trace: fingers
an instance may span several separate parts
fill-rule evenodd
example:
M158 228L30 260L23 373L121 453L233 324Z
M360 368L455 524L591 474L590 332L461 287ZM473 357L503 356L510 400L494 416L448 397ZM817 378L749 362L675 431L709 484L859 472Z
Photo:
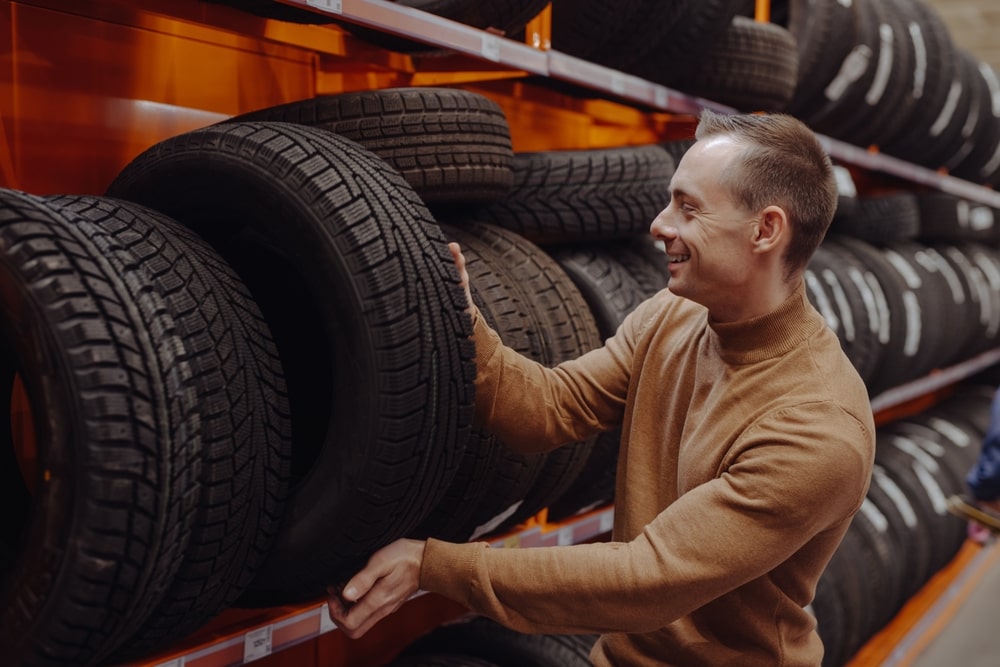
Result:
M457 269L459 274L460 284L465 292L469 310L471 311L473 306L473 302L471 294L469 275L466 266L466 260L459 244L455 242L449 242L448 247L452 254Z
M328 587L328 602L331 620L349 637L357 639L383 618L394 612L418 590L424 542L412 540L399 540L374 553L365 568L350 579L341 591L335 586Z

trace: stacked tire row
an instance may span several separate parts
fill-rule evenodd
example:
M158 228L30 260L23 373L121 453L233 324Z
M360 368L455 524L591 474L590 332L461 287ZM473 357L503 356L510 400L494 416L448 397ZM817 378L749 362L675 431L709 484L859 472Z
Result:
M952 42L947 28L933 7L922 0L793 0L772 3L772 23L752 21L752 4L736 0L654 2L637 0L612 7L598 1L553 1L552 28L553 48L745 111L784 111L805 120L815 131L861 146L877 145L885 153L934 169L943 168L955 176L978 183L996 185L1000 180L1000 85L992 68Z
M470 539L512 527L546 507L558 519L612 499L616 433L533 458L515 457L471 425L474 368L468 318L446 241L458 239L466 250L478 305L506 342L544 363L556 363L599 345L638 302L666 285L665 265L646 237L649 222L666 203L674 159L662 146L514 154L501 109L482 96L450 89L398 89L345 94L268 109L170 139L145 151L123 170L104 196L48 197L2 190L3 269L12 288L4 292L7 387L22 382L36 426L37 477L13 454L4 468L11 507L4 552L8 575L1 650L21 664L86 664L141 655L170 644L229 604L268 604L312 598L359 566L371 551L403 535ZM985 284L986 263L974 274Z
M923 376L937 369L972 357L995 346L1000 324L1000 255L996 248L999 233L993 222L995 210L948 194L897 192L858 198L846 213L838 213L830 233L813 258L805 275L809 298L841 340L842 346L873 394Z
M6 368L8 387L24 386L22 399L37 435L28 449L8 427L6 485L11 507L4 536L5 614L0 650L19 665L90 664L144 655L172 644L226 606L269 604L316 598L328 584L350 574L378 547L406 534L466 539L511 527L567 495L567 510L610 501L614 480L571 488L576 480L607 473L608 464L590 456L595 450L614 457L617 448L588 441L547 456L515 457L471 425L474 367L466 305L446 242L453 235L465 244L482 312L513 346L550 364L595 348L633 304L666 284L663 263L649 261L650 247L627 238L605 258L566 256L582 286L609 297L597 323L586 298L557 260L521 235L499 225L457 217L441 225L427 209L479 211L504 202L514 180L508 128L498 106L477 95L442 88L354 94L271 110L264 115L314 114L296 123L241 118L171 138L147 150L121 171L104 196L43 197L0 190L6 283L16 287L4 293ZM565 186L587 205L636 193L630 172L598 194ZM590 158L606 166L642 162L612 151ZM653 178L662 192L669 178Z
M846 663L869 637L877 633L915 592L954 557L966 538L965 523L947 512L945 499L952 494L965 492L965 475L975 462L989 421L991 399L997 385L971 382L960 387L950 398L915 416L880 427L877 432L876 459L872 482L864 504L821 578L812 607L826 649L823 667L838 667Z
M169 139L143 153L122 171L105 196L43 197L0 190L5 353L3 358L8 404L21 392L36 434L32 443L14 442L9 411L5 448L4 615L0 649L5 659L19 665L86 664L128 659L166 647L248 593L278 589L287 598L322 593L324 585L352 571L375 548L412 531L443 495L469 440L475 367L465 300L443 233L415 192L396 170L357 143L326 131L289 124L244 122L217 125Z
M553 0L550 37L554 49L743 111L782 111L797 116L821 133L863 147L877 145L882 152L933 169L944 169L958 177L984 185L1000 185L1000 82L991 67L952 41L947 27L927 0L784 0L771 2L771 22L754 21L754 3L744 0L670 0L633 0L611 4L598 0ZM477 27L494 29L515 38L545 3L531 0L494 0L490 2L408 0L401 3ZM267 0L215 0L278 19L329 23L324 16ZM428 47L346 23L343 28L388 49L415 52Z

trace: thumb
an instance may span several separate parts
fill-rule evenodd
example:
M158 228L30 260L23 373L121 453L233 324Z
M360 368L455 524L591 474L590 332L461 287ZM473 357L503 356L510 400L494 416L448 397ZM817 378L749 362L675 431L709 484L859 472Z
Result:
M461 286L464 290L469 310L471 311L473 307L473 302L471 294L469 274L466 266L467 261L461 249L460 245L456 242L449 242L448 246L458 271Z

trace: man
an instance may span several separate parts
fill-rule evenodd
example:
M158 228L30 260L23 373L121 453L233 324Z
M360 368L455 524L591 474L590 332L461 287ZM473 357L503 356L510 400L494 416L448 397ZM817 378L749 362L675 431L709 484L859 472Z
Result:
M380 549L343 589L346 606L331 592L331 617L350 636L359 636L420 588L447 596L516 630L545 633L601 633L591 657L595 665L819 666L823 650L808 609L818 579L866 495L874 454L874 424L865 386L805 294L803 270L831 221L838 196L829 160L809 128L788 115L723 116L706 111L701 117L695 143L681 159L671 183L672 202L651 224L651 233L665 244L670 286L638 307L603 348L549 370L506 349L473 308L478 373L476 419L515 450L541 451L623 424L611 542L535 549L490 549L488 545L402 540ZM462 254L453 246L460 275L467 281Z

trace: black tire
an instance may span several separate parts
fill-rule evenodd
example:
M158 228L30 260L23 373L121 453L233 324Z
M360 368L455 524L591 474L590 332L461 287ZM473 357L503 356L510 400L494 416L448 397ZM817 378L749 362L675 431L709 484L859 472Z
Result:
M513 154L509 127L503 111L497 103L482 95L464 90L444 88L391 88L336 94L283 104L239 115L231 121L279 121L319 127L357 142L396 168L427 204L481 204L495 202L505 197L513 184L512 166Z
M607 253L626 269L637 282L645 297L649 298L668 286L669 280L669 272L667 258L661 242L654 241L650 235L643 235L620 243L606 244L605 248Z
M483 617L474 618L440 627L415 642L403 651L404 656L425 654L429 652L447 651L487 659L502 667L590 667L589 653L597 639L596 635L525 634L509 629L490 619Z
M880 53L877 72L859 104L838 128L838 136L849 142L865 147L878 142L879 138L892 133L905 123L915 104L916 67L926 68L926 54L917 52L926 47L914 41L922 39L915 16L907 0L866 0L876 3L879 17Z
M896 473L877 463L873 469L872 483L871 487L879 492L871 495L872 500L889 519L891 525L904 544L904 559L895 567L903 573L901 596L897 601L900 605L914 594L926 581L932 573L931 566L931 550L930 537L925 527L925 516L924 503L914 495L919 493L914 487L910 478L899 481Z
M866 93L876 76L882 51L879 30L880 8L875 4L876 0L856 0L850 5L853 14L854 28L849 34L852 39L850 50L846 52L835 76L821 90L822 94L807 102L798 115L813 129L833 137L840 137L839 128L852 119L852 112L860 106Z
M658 0L628 0L613 4L597 0L553 0L552 5L552 49L625 71L630 64L639 62L650 53L661 35L677 24L690 5L698 6L691 0L681 0L673 2L662 2Z
M505 456L505 446L488 431L474 427L465 452L456 474L444 496L410 536L419 539L430 537L451 541L466 542L480 530L479 526L471 524L479 518L483 506L493 506L497 514L522 500L540 473L544 460L542 456L517 458ZM448 238L460 240L465 258L472 296L486 322L497 332L504 344L532 359L541 361L549 351L544 348L544 338L530 304L524 301L520 291L490 252L458 230L445 226L443 231Z
M797 81L794 95L787 108L788 112L798 116L815 105L824 88L833 80L855 42L857 27L854 3L847 4L833 0L790 0L788 4L788 29L794 38L798 51Z
M647 63L637 73L650 80L744 111L784 111L794 96L798 72L798 54L794 38L788 30L776 24L764 23L736 15L716 38L695 51L684 51L666 60L658 59Z
M920 223L919 239L928 242L955 242L970 241L990 244L1000 240L1000 211L990 206L948 193L936 191L917 194Z
M836 334L846 355L866 384L874 377L881 361L880 326L878 304L870 286L863 278L858 262L832 244L822 244L815 252L806 269L805 278L810 300Z
M591 244L572 245L548 248L548 253L556 260L580 291L595 319L601 338L606 339L613 335L626 316L647 297L642 287L626 268L603 250L603 246Z
M477 212L477 218L509 229L540 245L628 238L648 232L652 220L669 202L669 185L675 166L673 158L657 145L635 147L517 153L514 162L514 184L507 198Z
M875 244L881 244L915 239L920 234L920 215L916 194L911 192L892 192L888 193L858 198L852 212L848 214L835 215L830 227L830 233L847 235Z
M275 337L289 389L293 439L293 488L281 531L252 588L258 600L298 599L323 594L325 585L361 566L372 551L411 531L440 498L456 471L471 430L474 360L465 297L442 232L411 187L390 166L354 142L322 130L290 124L246 122L211 126L157 144L133 160L110 186L109 194L157 209L198 232L234 267L257 301Z
M386 665L386 667L499 667L496 663L482 658L467 655L460 653L434 652L432 653L401 656Z
M8 457L1 471L6 506L1 534L11 563L4 571L0 654L8 665L96 665L136 630L159 602L180 566L195 518L201 459L191 353L196 347L181 335L164 302L139 270L118 261L116 241L95 225L26 194L5 190L0 191L0 278L5 287L0 292L0 381L8 407L16 373L26 389L35 433L36 475L24 476ZM5 452L13 452L9 409L5 409Z
M464 245L474 246L499 269L507 272L509 282L518 289L522 301L528 305L543 341L543 355L539 362L549 366L577 357L601 344L600 332L585 299L559 264L543 250L517 233L487 223L471 222L460 228L451 228L452 237ZM594 444L594 437L581 442L568 444L545 454L524 455L505 451L500 467L514 472L498 475L477 511L471 532L475 536L509 529L533 516L560 497L583 468ZM511 499L509 481L522 479L527 475L535 476L527 492Z
M874 299L878 320L879 364L868 385L869 393L873 396L887 388L903 383L907 377L912 377L910 361L920 350L920 326L922 322L919 300L880 250L867 242L851 237L840 235L829 235L824 243L850 255L856 264L862 284L866 285Z
M291 428L283 372L267 325L242 281L217 253L191 231L163 215L130 202L90 196L66 196L48 199L51 205L65 209L98 227L117 245L112 249L121 264L139 272L160 294L182 336L195 344L191 359L198 402L198 421L202 460L198 512L184 560L160 603L115 657L120 659L147 654L173 643L234 602L248 586L275 538L286 496L291 448Z

